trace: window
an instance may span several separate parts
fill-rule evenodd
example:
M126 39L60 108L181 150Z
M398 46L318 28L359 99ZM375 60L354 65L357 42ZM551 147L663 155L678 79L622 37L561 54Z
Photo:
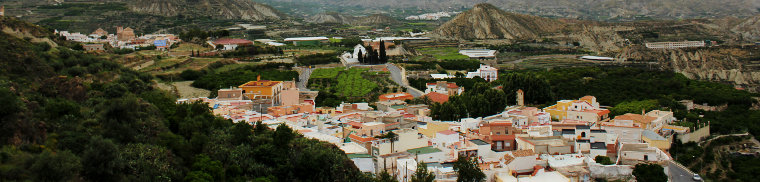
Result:
M501 135L500 132L496 132L496 135Z

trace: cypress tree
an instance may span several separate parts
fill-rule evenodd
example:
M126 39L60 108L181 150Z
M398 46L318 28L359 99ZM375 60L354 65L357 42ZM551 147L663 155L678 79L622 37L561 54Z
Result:
M380 62L381 60L379 58L379 54L377 50L374 50L373 53L372 57L373 61L373 63L382 63Z
M380 42L380 46L379 59L381 63L387 63L387 59L386 50L385 46L384 41L381 40Z
M359 62L363 64L364 62L364 60L363 53L360 49L357 56Z

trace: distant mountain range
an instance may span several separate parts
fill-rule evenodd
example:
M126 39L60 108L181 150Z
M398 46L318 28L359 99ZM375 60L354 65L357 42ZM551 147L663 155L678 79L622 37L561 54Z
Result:
M125 1L128 5L129 9L136 12L156 15L171 16L176 16L180 15L194 17L210 16L217 19L232 19L255 20L263 20L268 18L277 19L287 17L287 15L267 5L248 0L132 0L130 1Z
M423 10L436 11L457 10L472 7L479 3L489 3L506 11L524 14L570 18L576 18L581 17L594 20L607 19L613 19L619 16L625 19L633 19L635 15L642 15L659 19L700 18L718 18L726 16L747 17L757 13L760 6L760 0L412 0L320 0L278 0L279 2L308 3L318 6L327 7L333 6L373 8L386 11L393 9L399 10Z

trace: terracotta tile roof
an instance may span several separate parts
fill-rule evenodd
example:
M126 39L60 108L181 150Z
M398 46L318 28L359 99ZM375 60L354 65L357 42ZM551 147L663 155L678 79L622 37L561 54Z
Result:
M349 135L349 137L352 141L356 141L361 143L365 143L370 141L377 140L376 138L370 137L361 137L354 134L350 134L352 135Z
M435 102L442 103L447 102L449 100L449 96L447 95L435 92L431 92L431 93L426 94L431 100Z
M460 87L455 84L457 83L447 83L447 87L450 88L458 88Z
M579 99L583 100L592 100L596 97L592 96L585 96Z
M524 92L520 89L516 92L518 93L522 93Z
M605 109L603 110L585 110L581 112L592 113L596 113L598 116L602 116L606 114L610 113L610 111Z
M515 160L515 157L512 156L508 154L506 154L501 158L504 160L504 164L507 165L511 163L511 162Z
M646 116L637 114L633 114L629 113L628 114L617 116L614 118L617 120L634 120L643 123L649 123L657 119L656 117Z
M512 151L512 154L516 157L525 157L534 155L534 153L532 149L527 149L525 150L518 150Z
M350 125L354 128L358 129L362 127L362 124L357 122L352 121L350 122L345 123L349 125Z
M242 39L224 39L220 40L214 41L214 44L252 44L253 42L248 40Z

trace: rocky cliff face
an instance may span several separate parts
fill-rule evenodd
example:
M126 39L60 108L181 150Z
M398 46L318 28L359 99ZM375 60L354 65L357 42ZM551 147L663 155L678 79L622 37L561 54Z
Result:
M490 4L484 3L475 6L471 9L462 13L432 32L432 33L442 37L460 39L535 39L546 33L555 32L565 27L564 23L558 21L540 17L506 12Z
M168 16L176 16L180 15L193 17L202 16L211 16L218 19L234 19L253 20L278 19L286 17L287 15L267 5L248 0L136 0L132 1L126 1L130 10L141 13Z
M305 21L315 23L335 23L348 24L352 24L355 18L353 16L347 15L342 15L336 12L330 12L326 13L320 13L316 15L306 18Z
M743 38L747 40L759 40L760 38L760 14L753 16L746 19L737 25L732 27L731 30L732 31L738 34Z
M609 54L617 58L626 59L630 61L638 61L657 62L661 68L681 73L691 79L695 79L732 84L738 87L744 88L752 92L760 92L760 51L757 46L727 46L704 48L674 49L649 49L642 46L636 46L623 49L618 52Z

